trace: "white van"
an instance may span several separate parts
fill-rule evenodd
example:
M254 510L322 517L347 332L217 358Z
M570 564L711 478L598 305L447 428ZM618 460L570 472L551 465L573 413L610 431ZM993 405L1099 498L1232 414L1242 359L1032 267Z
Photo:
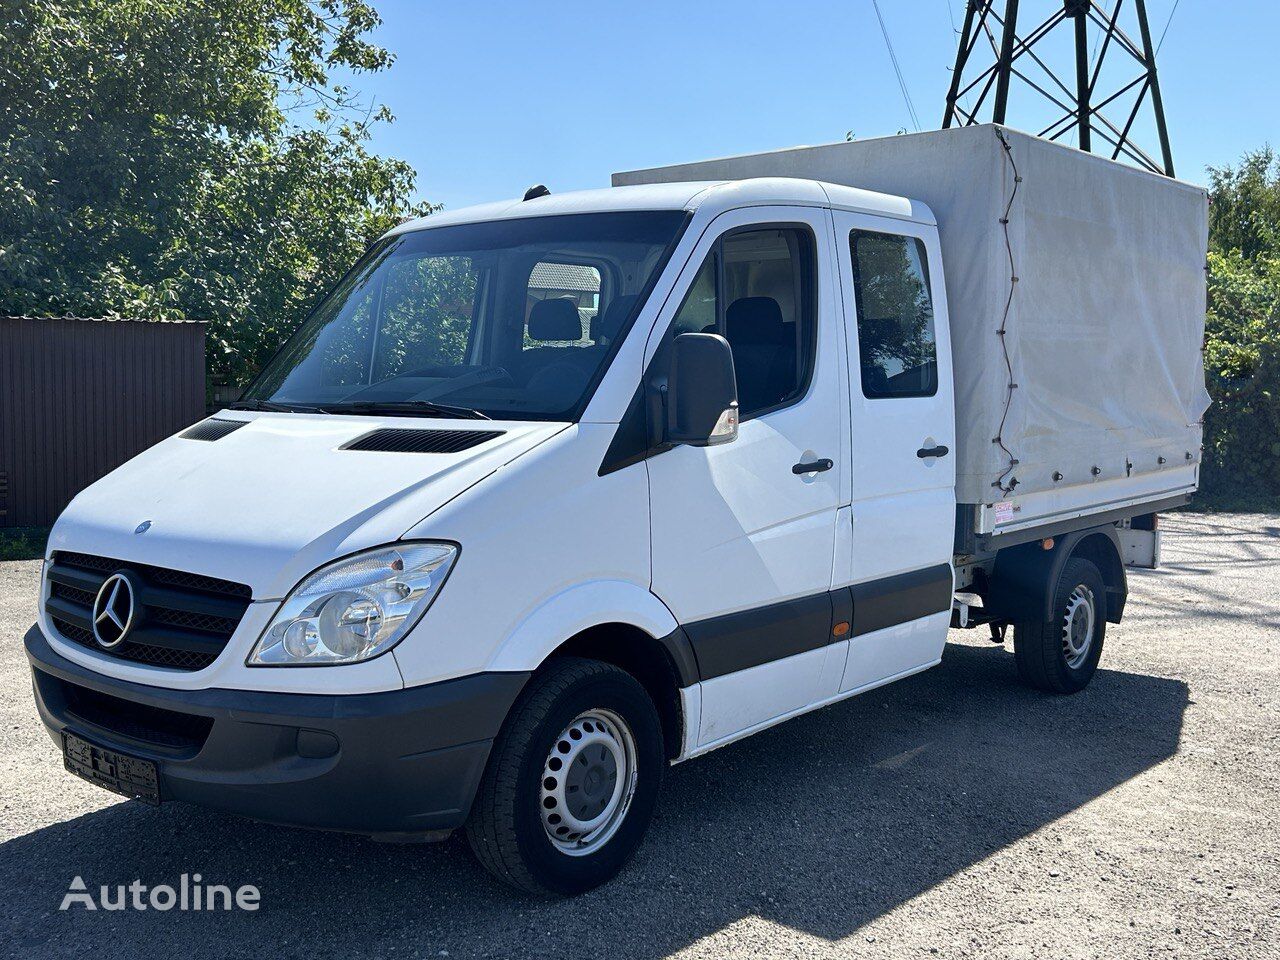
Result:
M1050 465L992 469L990 494L957 500L957 465L1003 457L987 436L969 457L971 425L983 418L1019 423L1029 445L1044 431L1004 402L973 401L976 358L952 356L961 322L947 303L978 280L949 275L935 215L924 203L807 178L754 178L628 186L500 203L412 221L379 240L277 354L238 404L155 446L81 493L55 525L46 559L39 621L26 636L40 712L72 772L147 803L183 800L268 821L403 840L440 838L463 826L480 862L503 879L527 890L571 894L610 879L637 847L650 821L664 769L794 716L939 664L949 627L989 624L997 641L1011 623L1020 675L1042 691L1074 693L1094 677L1108 623L1119 623L1127 592L1124 563L1156 561L1155 511L1185 502L1195 488L1199 456L1194 410L1186 433L1157 427L1126 372L1080 388L1079 407L1144 410L1126 471L1100 456L1093 473L1049 481ZM1185 346L1149 346L1195 404L1198 340L1184 364ZM1184 263L1167 261L1155 284L1181 302ZM1000 315L972 320L998 346ZM1173 310L1193 327L1204 302ZM1013 373L1034 349L1026 339L1011 361ZM993 407L961 413L956 398Z

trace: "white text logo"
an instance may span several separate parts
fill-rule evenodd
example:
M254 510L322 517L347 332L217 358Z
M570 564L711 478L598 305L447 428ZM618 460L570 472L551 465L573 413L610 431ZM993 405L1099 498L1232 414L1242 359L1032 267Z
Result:
M255 911L259 908L260 892L255 885L243 885L233 890L228 886L220 884L203 884L201 874L190 875L183 873L177 886L162 884L150 887L135 879L131 884L103 885L98 888L96 898L79 875L74 877L58 909L66 911L77 905L88 911L104 910L117 911L129 909L141 911L149 909L164 911L175 909L183 911L240 910Z

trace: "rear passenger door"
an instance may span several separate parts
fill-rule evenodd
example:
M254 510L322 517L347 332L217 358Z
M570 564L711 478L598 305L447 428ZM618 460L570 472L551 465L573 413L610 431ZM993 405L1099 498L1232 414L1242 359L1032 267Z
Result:
M936 227L838 211L833 216L849 358L851 513L842 524L842 549L837 561L837 583L851 584L853 621L841 691L849 691L886 681L935 663L940 658L950 619L955 512L955 432L948 321Z
M699 745L705 746L800 709L818 699L831 637L832 611L829 590L844 459L844 361L838 293L834 283L828 214L813 208L756 208L728 213L717 219L684 271L678 303L668 321L656 328L649 352L657 355L681 332L715 332L727 337L733 350L740 404L740 432L734 442L710 447L678 446L649 458L654 592L669 606L693 643L703 681Z

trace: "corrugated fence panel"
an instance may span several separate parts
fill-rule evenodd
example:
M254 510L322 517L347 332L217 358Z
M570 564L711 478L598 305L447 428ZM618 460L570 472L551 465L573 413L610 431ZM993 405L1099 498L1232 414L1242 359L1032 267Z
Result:
M202 418L205 410L204 323L158 323L0 317L0 527L48 527L77 492L141 451Z

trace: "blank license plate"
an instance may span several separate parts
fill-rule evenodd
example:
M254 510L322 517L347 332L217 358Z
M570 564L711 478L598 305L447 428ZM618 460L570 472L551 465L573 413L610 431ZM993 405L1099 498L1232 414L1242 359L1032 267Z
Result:
M152 761L127 755L95 745L71 733L63 732L64 763L67 770L86 780L122 796L139 799L154 805L160 804L160 795L157 765Z

